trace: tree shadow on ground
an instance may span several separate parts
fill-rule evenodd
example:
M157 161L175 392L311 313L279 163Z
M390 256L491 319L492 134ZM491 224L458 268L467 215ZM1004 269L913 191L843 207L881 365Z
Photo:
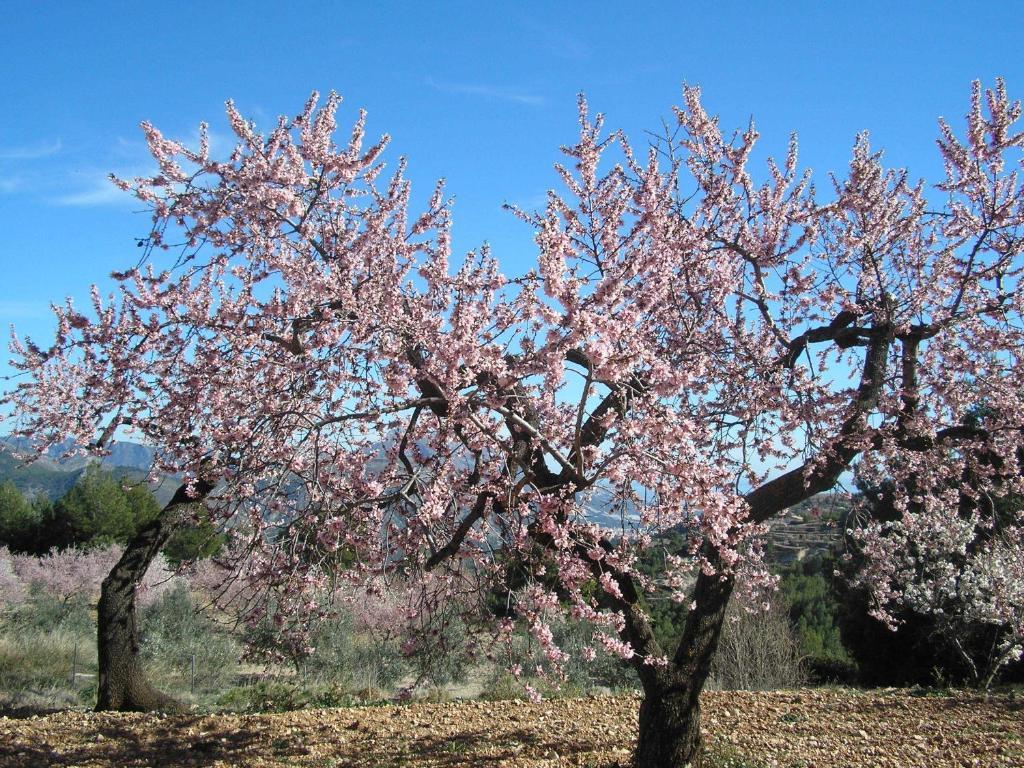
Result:
M118 724L107 721L98 724L91 740L72 744L22 743L14 746L0 745L0 765L22 768L41 766L103 765L118 766L200 766L212 764L245 765L255 756L276 758L284 762L307 755L310 751L299 742L299 736L272 738L265 733L234 729L195 734L195 727L205 718L188 716L171 716L156 722L148 721L146 729L139 729L136 723Z
M9 719L27 719L33 717L50 715L60 713L66 709L58 707L42 707L29 705L19 706L4 706L0 705L0 717L5 717Z
M233 728L216 727L208 716L170 715L157 720L147 719L144 729L132 721L121 723L104 719L97 720L96 727L73 742L42 742L0 746L0 765L18 768L89 765L130 766L186 766L271 764L341 768L389 768L429 766L440 768L461 768L505 761L556 759L564 756L571 741L571 752L579 764L599 768L615 768L619 764L596 758L603 745L566 738L566 733L547 735L527 728L495 733L484 728L443 735L431 732L399 738L383 738L379 731L363 727L357 719L346 727L335 724L329 729L340 736L335 753L314 755L304 742L316 736L304 729L285 729L276 733L255 725L250 730L244 721ZM592 762L585 760L589 753L596 754Z

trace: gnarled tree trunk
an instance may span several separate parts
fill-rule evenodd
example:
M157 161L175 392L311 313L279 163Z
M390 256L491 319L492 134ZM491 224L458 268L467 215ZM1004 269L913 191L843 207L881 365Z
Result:
M96 710L141 711L180 709L182 705L171 697L156 690L146 678L141 665L136 610L136 591L150 565L180 521L185 508L207 496L212 487L201 480L190 496L185 485L179 487L171 500L154 520L144 526L128 543L122 556L103 582L98 607L98 693Z
M698 577L694 596L695 606L688 616L682 637L668 668L656 675L641 675L644 693L639 715L639 732L634 758L634 768L699 768L703 763L703 744L700 731L700 707L699 696L706 682L719 640L734 582L731 576L708 575L701 573Z
M700 731L700 716L699 691L683 680L676 685L657 692L646 691L640 707L638 740L634 756L634 765L638 768L653 768L657 766L667 768L700 768L703 757L703 746Z

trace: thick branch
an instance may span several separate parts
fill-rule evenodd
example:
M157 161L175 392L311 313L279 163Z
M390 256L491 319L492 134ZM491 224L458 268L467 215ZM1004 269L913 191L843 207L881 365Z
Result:
M801 501L832 487L854 459L863 449L863 440L869 433L866 418L871 409L875 407L884 382L887 355L893 339L890 326L881 326L868 332L870 340L865 356L860 387L857 391L852 409L825 454L761 485L745 495L752 521L760 523Z
M493 491L486 491L479 494L471 510L460 522L451 539L445 546L438 550L429 557L425 565L426 570L432 570L440 564L457 553L466 537L476 522L485 517L489 505L500 510L501 502Z
M851 311L843 310L828 325L811 329L788 342L788 350L782 360L782 364L787 368L792 368L799 357L809 344L831 340L841 341L840 346L849 345L851 335L849 327L857 318L857 314Z
M636 398L647 390L647 386L640 377L632 374L626 382L612 386L610 391L592 412L580 430L578 441L579 450L575 447L569 457L569 461L572 466L579 466L580 452L585 448L598 446L605 438L611 427L611 420L607 417L614 412L620 419L625 417Z

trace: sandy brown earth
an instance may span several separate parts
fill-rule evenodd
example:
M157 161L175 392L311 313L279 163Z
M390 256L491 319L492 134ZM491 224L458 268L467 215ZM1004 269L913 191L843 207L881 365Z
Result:
M300 766L340 768L387 768L399 766L589 766L596 768L626 767L636 730L637 697L552 700L535 705L513 701L350 708L261 715L170 715L102 714L74 711L22 719L0 718L0 765L5 766ZM826 690L765 693L706 693L703 698L705 733L717 766L782 766L808 768L859 766L927 767L962 766L1024 766L1024 700L1010 696L980 697L964 693L946 697L915 697L904 691L861 692Z

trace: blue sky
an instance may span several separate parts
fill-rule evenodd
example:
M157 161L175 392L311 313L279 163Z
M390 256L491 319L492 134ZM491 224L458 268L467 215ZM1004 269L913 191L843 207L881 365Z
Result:
M296 114L311 90L338 90L345 98L339 123L345 127L360 106L369 110L368 133L392 133L391 160L406 154L414 182L423 197L442 175L455 199L455 246L464 251L488 240L510 275L524 270L532 258L530 231L500 207L507 201L535 207L556 180L551 168L559 146L575 139L575 95L582 90L613 127L622 127L639 144L670 115L683 82L702 85L706 105L731 128L755 117L766 152L781 153L790 130L800 133L801 159L824 183L826 170L844 168L855 133L867 128L891 164L909 167L914 176L934 177L940 167L933 144L939 114L962 123L972 79L1006 78L1011 97L1024 97L1024 62L1019 54L1023 3L734 3L535 3L79 2L1 1L0 72L0 329L12 324L44 345L52 333L47 304L70 296L85 300L89 286L136 259L133 238L145 235L149 217L105 180L107 172L132 175L149 169L138 123L148 119L171 137L189 139L206 119L216 137L226 135L222 101L231 98L263 127L281 113Z

